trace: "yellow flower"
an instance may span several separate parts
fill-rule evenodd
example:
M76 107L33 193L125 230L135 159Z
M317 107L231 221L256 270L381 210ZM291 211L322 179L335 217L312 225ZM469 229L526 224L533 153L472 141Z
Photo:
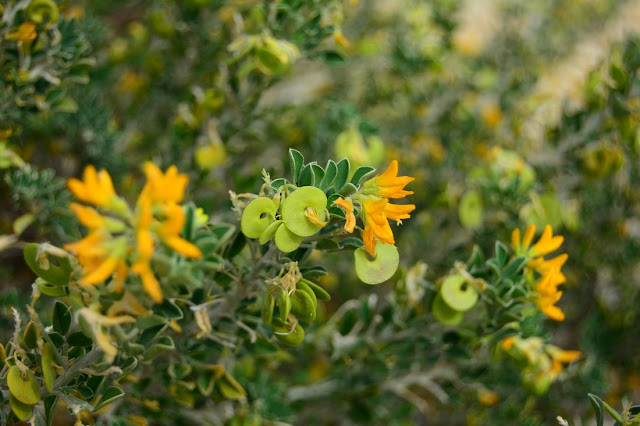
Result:
M558 286L566 281L564 275L557 269L552 269L545 274L538 282L535 287L537 295L535 302L539 309L550 318L556 321L562 321L565 319L565 315L561 309L554 305L562 297L562 292L558 290Z
M34 40L37 36L36 27L35 23L31 22L24 22L19 26L17 30L9 34L7 34L6 39L16 39L20 42L30 42Z
M94 285L102 283L112 278L117 292L122 291L124 282L128 276L130 263L132 272L140 277L144 289L156 303L161 303L163 299L160 283L152 271L151 265L156 243L161 242L182 255L192 258L200 258L202 254L200 249L180 236L186 221L185 211L178 203L182 201L188 177L178 173L174 165L164 173L152 163L146 163L143 167L148 180L137 201L135 215L131 213L125 201L116 195L110 176L106 171L97 172L93 166L89 166L84 170L83 180L73 179L68 180L68 187L77 198L100 209L73 203L69 207L75 214L81 224L90 229L89 234L82 240L66 245L66 249L77 255L83 274L80 283L84 285ZM117 214L120 219L102 214L99 210Z
M83 285L95 285L103 282L117 272L120 278L123 265L126 267L124 259L126 252L126 240L123 238L112 239L110 234L102 228L91 232L83 239L74 243L67 244L63 247L72 253L77 254L79 263L82 265L83 277L79 282Z
M389 204L388 199L384 198L377 199L370 197L362 201L362 206L363 218L365 225L363 236L363 240L365 248L370 255L375 257L375 246L377 243L375 237L381 242L389 244L395 244L393 233L389 224L388 219L399 221L399 220L409 218L409 213L415 209L415 205L397 205Z
M142 259L132 265L131 270L135 273L140 276L144 288L147 293L157 304L161 304L163 300L163 294L159 283L150 267L149 263L146 259Z
M179 236L183 229L186 218L183 208L176 204L169 204L164 211L167 219L160 224L158 233L163 242L168 246L177 252L182 254L187 257L194 258L198 258L202 257L202 253L199 248Z
M109 207L116 197L115 191L109 174L103 170L97 173L95 167L90 165L85 168L83 175L83 181L73 178L69 179L67 183L68 189L81 201L100 207Z
M514 229L511 236L512 247L517 255L523 255L530 258L527 267L539 273L540 277L534 286L535 296L534 302L543 313L555 321L561 321L565 320L565 315L561 309L555 305L562 296L562 292L558 290L558 286L566 281L566 277L560 270L568 258L566 253L554 257L550 259L544 259L545 255L558 249L563 242L563 236L554 236L551 227L547 225L538 241L533 246L531 245L535 232L535 226L530 224L522 238L518 228Z
M179 203L182 201L185 189L188 183L188 176L183 174L178 174L178 169L174 166L170 166L167 170L165 174L154 164L150 162L146 162L143 167L147 180L143 193L146 191L152 202L168 202Z
M345 232L352 233L355 227L356 223L356 219L355 219L353 203L350 198L345 199L339 198L333 202L333 205L339 206L343 208L345 212L346 222L344 228Z
M398 162L394 159L383 173L368 181L364 184L365 194L374 194L380 197L393 198L401 198L414 193L403 189L409 183L415 180L415 178L407 176L397 176L398 172Z
M530 247L535 231L535 225L530 225L525 232L523 240L520 240L520 231L517 227L512 233L512 245L517 254L525 254L532 257L543 256L556 250L561 246L564 240L563 236L553 236L553 232L550 225L546 225L542 234L538 241L531 247Z

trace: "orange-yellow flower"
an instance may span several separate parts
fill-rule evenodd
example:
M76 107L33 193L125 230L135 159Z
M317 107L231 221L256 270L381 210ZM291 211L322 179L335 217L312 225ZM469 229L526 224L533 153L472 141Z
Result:
M398 172L398 162L394 159L383 173L368 181L364 184L365 194L371 193L380 197L391 198L401 198L414 193L403 189L409 183L415 180L415 178L407 176L397 176Z
M131 269L135 273L140 276L143 286L145 290L157 304L162 303L163 299L162 291L159 283L150 267L148 261L144 260L140 260L132 265Z
M202 253L199 248L179 236L183 229L186 218L182 207L176 204L169 204L164 211L166 218L159 226L158 233L164 243L171 248L187 257L194 258L198 258L202 257Z
M170 166L167 170L165 174L154 164L150 162L146 162L143 167L144 172L147 178L147 182L143 190L147 192L152 202L168 202L179 203L182 201L185 189L188 183L188 176L184 174L179 174L176 166Z
M343 198L339 198L333 202L333 205L339 206L343 208L345 212L346 224L345 222L344 230L349 233L352 233L355 227L356 223L356 219L354 213L354 209L353 204L350 198L345 199Z
M34 40L37 36L36 27L35 23L31 22L24 22L19 26L17 30L11 33L6 36L7 39L16 39L21 42L30 42Z
M70 191L80 200L99 207L109 207L112 202L116 197L115 191L109 174L102 169L99 173L91 164L85 168L82 181L72 178L68 180L67 185Z
M366 198L362 203L363 218L365 225L363 236L363 240L366 250L371 256L375 256L375 247L377 243L375 237L381 242L391 244L395 244L393 233L389 224L388 219L399 221L401 219L409 218L409 213L415 209L415 205L397 205L389 204L388 199L384 198L377 199L373 198Z
M558 235L554 236L550 225L546 225L542 234L538 241L531 247L531 243L534 235L535 235L535 225L531 225L526 229L523 240L520 239L520 231L517 227L512 233L512 245L517 254L526 254L532 257L543 256L556 250L562 245L564 238Z
M551 269L537 282L535 289L537 296L535 303L542 312L550 318L556 321L562 321L565 319L565 315L562 310L554 305L562 297L562 292L558 290L558 286L566 281L564 276L559 269Z

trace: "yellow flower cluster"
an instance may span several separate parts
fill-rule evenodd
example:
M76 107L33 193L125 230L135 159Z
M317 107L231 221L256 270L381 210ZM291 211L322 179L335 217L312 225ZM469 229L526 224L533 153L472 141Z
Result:
M523 255L530 259L527 266L532 272L536 271L541 277L535 282L534 289L537 294L535 302L539 309L550 318L557 321L565 320L565 313L554 304L561 298L563 292L558 290L558 286L566 282L566 278L561 269L568 258L566 253L545 260L544 256L556 250L562 245L564 238L558 235L554 236L551 226L547 225L538 241L532 247L531 245L535 232L535 225L530 225L526 230L522 239L519 228L514 229L511 236L513 249L517 255Z
M404 176L398 176L398 162L394 159L384 172L364 183L363 190L354 196L345 199L341 198L335 201L334 204L343 208L346 215L345 231L352 233L356 224L354 212L354 202L359 204L360 215L364 223L362 235L365 248L371 256L375 256L377 241L390 244L396 243L388 220L393 220L401 223L401 219L406 219L410 217L409 213L416 209L414 204L399 205L389 203L389 198L398 199L414 193L403 188L408 184L416 179L412 177Z
M580 351L572 350L563 350L551 344L545 344L543 340L539 337L531 337L525 338L515 336L504 339L501 344L502 349L515 358L522 359L525 361L528 367L524 370L527 374L522 376L538 389L541 393L545 391L549 384L557 378L562 371L563 365L578 360L582 355Z
M132 212L126 201L116 194L109 174L103 170L99 172L92 166L86 166L82 180L73 178L68 180L68 188L79 200L94 207L73 203L69 205L81 224L89 229L88 235L79 241L65 245L65 249L77 255L82 271L82 278L78 281L83 285L96 285L111 279L115 284L116 291L121 291L125 280L131 271L139 277L146 291L157 304L163 301L162 289L151 267L151 260L157 243L161 243L186 257L199 258L203 255L196 246L180 237L186 218L181 204L188 179L187 175L178 173L176 166L172 166L164 173L154 164L147 162L143 167L147 181L137 201L135 211Z

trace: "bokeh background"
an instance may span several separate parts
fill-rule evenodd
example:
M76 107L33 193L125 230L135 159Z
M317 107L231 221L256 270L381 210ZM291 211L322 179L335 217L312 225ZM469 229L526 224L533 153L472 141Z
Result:
M289 0L275 1L241 0L62 1L59 10L71 22L51 49L58 85L43 77L18 84L18 75L10 78L11 58L0 56L2 76L0 168L0 231L6 243L0 250L1 302L5 307L27 299L33 278L12 241L50 241L61 245L81 235L68 209L64 178L78 175L86 163L107 169L121 192L133 196L142 178L141 164L149 159L164 167L173 164L190 175L189 198L219 221L234 221L228 191L252 192L260 186L262 168L276 178L288 174L287 150L293 147L320 164L347 156L354 165L373 165L382 169L394 158L400 162L401 174L417 177L411 185L416 211L396 232L403 268L396 281L436 281L457 261L468 258L475 244L490 253L496 240L508 242L512 228L548 224L565 238L567 284L560 304L568 319L547 326L554 345L583 351L583 358L542 396L534 396L521 386L517 370L506 367L492 352L457 350L455 333L446 333L440 341L426 341L432 319L425 313L389 309L378 313L400 328L357 338L349 331L394 290L393 285L367 288L356 280L350 259L323 254L329 274L321 280L334 296L322 316L342 328L343 342L332 338L321 323L301 350L285 358L247 356L239 376L254 399L246 409L272 420L303 424L555 424L559 414L576 424L589 424L593 416L585 394L596 393L621 410L623 401L640 403L640 114L640 1L604 0ZM421 384L414 394L421 402L393 395L393 380L432 366L443 379L439 385ZM481 387L497 392L500 401L489 404L476 398ZM453 359L464 373L464 379L448 376ZM16 168L8 148L30 166ZM10 313L5 308L2 330L10 334Z

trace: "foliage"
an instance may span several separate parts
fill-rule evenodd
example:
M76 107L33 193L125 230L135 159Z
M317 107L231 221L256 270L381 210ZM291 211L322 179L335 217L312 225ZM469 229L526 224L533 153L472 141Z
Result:
M581 424L611 416L619 425L637 424L638 376L638 228L640 40L633 32L640 10L634 2L586 1L206 0L173 1L5 0L0 4L0 169L0 423L65 424L172 424L178 419L195 424Z

